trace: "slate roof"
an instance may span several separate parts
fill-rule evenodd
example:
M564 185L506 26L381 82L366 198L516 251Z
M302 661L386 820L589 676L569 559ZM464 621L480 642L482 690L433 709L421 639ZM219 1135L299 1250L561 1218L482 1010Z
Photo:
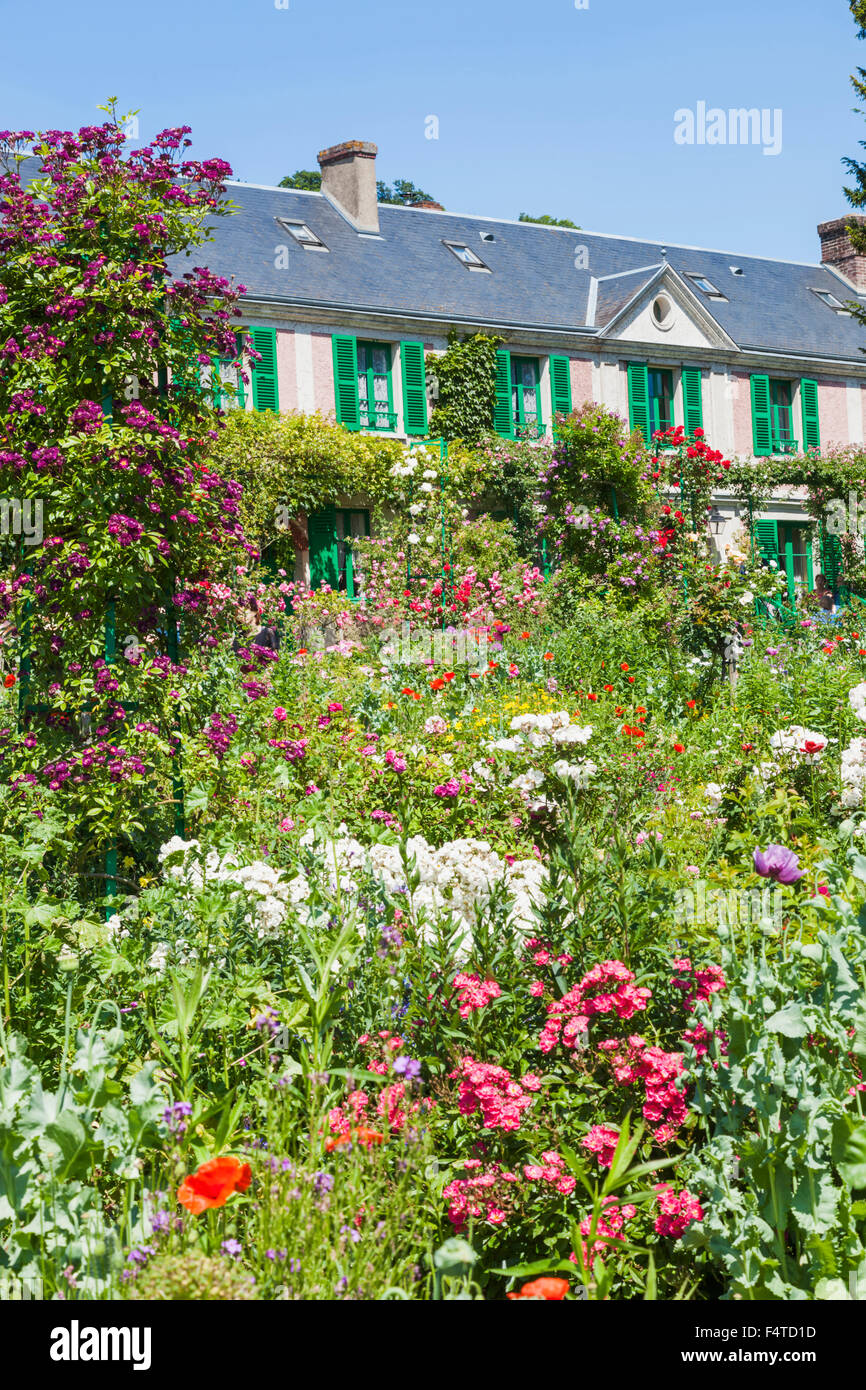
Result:
M380 238L360 235L322 194L233 183L228 188L239 214L216 222L213 242L199 255L213 270L245 284L249 299L340 309L367 310L458 324L463 322L598 335L665 260L684 277L690 272L705 275L727 299L710 299L693 287L699 301L740 348L855 360L862 366L866 329L855 319L834 313L811 291L824 288L844 302L856 296L845 280L827 267L672 245L460 214L379 205ZM305 221L329 249L327 253L302 248L278 225L278 216ZM450 240L467 244L492 272L468 271L442 243ZM594 326L586 324L592 277L599 279ZM288 244L288 269L276 269L276 247ZM588 269L576 268L576 248L586 246ZM605 278L634 270L646 272L613 280Z

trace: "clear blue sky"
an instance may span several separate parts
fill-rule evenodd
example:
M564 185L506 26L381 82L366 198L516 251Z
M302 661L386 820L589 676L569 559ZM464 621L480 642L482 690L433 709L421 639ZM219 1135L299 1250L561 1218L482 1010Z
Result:
M4 79L0 126L65 129L100 119L95 106L116 94L123 109L139 108L142 140L166 125L191 124L196 154L224 156L245 182L272 184L298 167L315 167L318 149L349 138L377 142L379 178L408 177L451 210L514 218L522 211L568 216L586 229L807 261L818 259L816 224L844 212L842 155L859 155L866 119L855 114L849 74L866 60L866 42L858 41L846 0L663 0L592 0L580 11L573 0L293 0L283 10L270 0L155 0L136 6L111 0L51 0L39 7L6 4L2 20ZM706 106L782 108L782 153L766 157L759 146L681 146L674 142L674 111ZM439 140L425 139L425 117L438 116Z

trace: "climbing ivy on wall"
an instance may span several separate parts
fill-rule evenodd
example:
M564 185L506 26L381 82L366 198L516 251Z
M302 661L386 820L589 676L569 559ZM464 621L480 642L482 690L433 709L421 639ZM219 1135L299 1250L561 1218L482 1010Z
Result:
M451 331L446 352L441 355L428 355L426 362L428 373L438 388L438 400L430 421L430 436L443 437L448 441L459 439L469 444L477 444L487 430L492 429L495 404L496 352L502 340L497 337L479 333L460 339L456 331Z

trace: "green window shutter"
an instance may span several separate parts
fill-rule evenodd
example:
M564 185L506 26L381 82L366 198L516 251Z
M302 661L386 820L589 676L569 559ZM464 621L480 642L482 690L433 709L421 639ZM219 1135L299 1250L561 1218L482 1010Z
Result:
M496 374L495 383L496 397L493 423L495 432L501 436L513 437L512 391L511 378L511 359L509 350L498 350L496 356Z
M357 341L353 336L332 335L335 402L337 421L352 431L360 430L360 410L358 384L358 364Z
M276 329L268 327L254 327L249 330L253 348L260 356L260 360L252 362L252 386L254 410L279 412L276 346Z
M817 382L810 379L800 379L803 431L803 449L820 448L819 416L818 409L818 389Z
M683 368L682 373L682 384L685 432L689 435L693 435L696 429L703 428L702 401L702 377L701 370L696 368Z
M402 342L400 346L403 395L403 421L405 433L410 435L423 436L427 434L428 423L427 408L426 375L423 343L415 342Z
M648 445L650 440L648 367L643 363L628 363L628 393L630 426L631 430L640 429Z
M569 358L561 356L551 356L549 360L552 415L561 414L566 416L570 414L572 409L572 402Z
M772 453L772 442L770 400L770 388L768 375L751 375L751 390L753 437L753 447L755 455L763 457L768 456Z
M310 582L311 589L318 589L326 584L333 589L337 588L339 576L339 568L336 511L334 507L330 507L309 516L308 521Z
M837 590L842 579L843 567L843 559L841 543L838 535L829 533L825 530L822 537L821 557L822 570L828 585L833 590Z
M183 329L180 318L174 317L169 320L170 334L189 352L189 361L172 368L172 386L175 399L185 399L201 392L200 380L201 376L200 364L194 357L188 331Z
M755 541L759 555L768 560L772 559L778 563L779 551L778 523L774 520L763 518L758 520L754 523Z

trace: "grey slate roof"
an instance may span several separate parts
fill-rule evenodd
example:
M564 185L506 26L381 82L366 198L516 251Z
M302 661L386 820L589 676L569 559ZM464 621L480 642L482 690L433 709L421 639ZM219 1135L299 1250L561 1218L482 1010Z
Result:
M813 288L828 289L844 302L856 295L842 278L826 267L666 245L632 239L445 212L379 205L380 239L359 235L322 194L233 184L228 188L240 214L216 222L213 242L197 254L215 271L245 284L249 299L283 302L299 310L304 304L391 313L426 319L598 334L665 259L682 275L703 273L727 298L723 301L708 298L695 288L696 297L740 348L851 359L863 364L866 330L857 320L836 314L812 293ZM329 248L327 253L304 249L276 224L278 216L305 221ZM467 270L442 243L449 240L465 243L488 265L491 274ZM586 325L591 277L600 279L594 327ZM276 269L276 247L288 244L288 269ZM575 252L586 246L588 269L576 269ZM647 273L606 282L603 278L640 269ZM494 242L482 241L481 233L493 233ZM731 266L741 267L743 275L733 275Z

